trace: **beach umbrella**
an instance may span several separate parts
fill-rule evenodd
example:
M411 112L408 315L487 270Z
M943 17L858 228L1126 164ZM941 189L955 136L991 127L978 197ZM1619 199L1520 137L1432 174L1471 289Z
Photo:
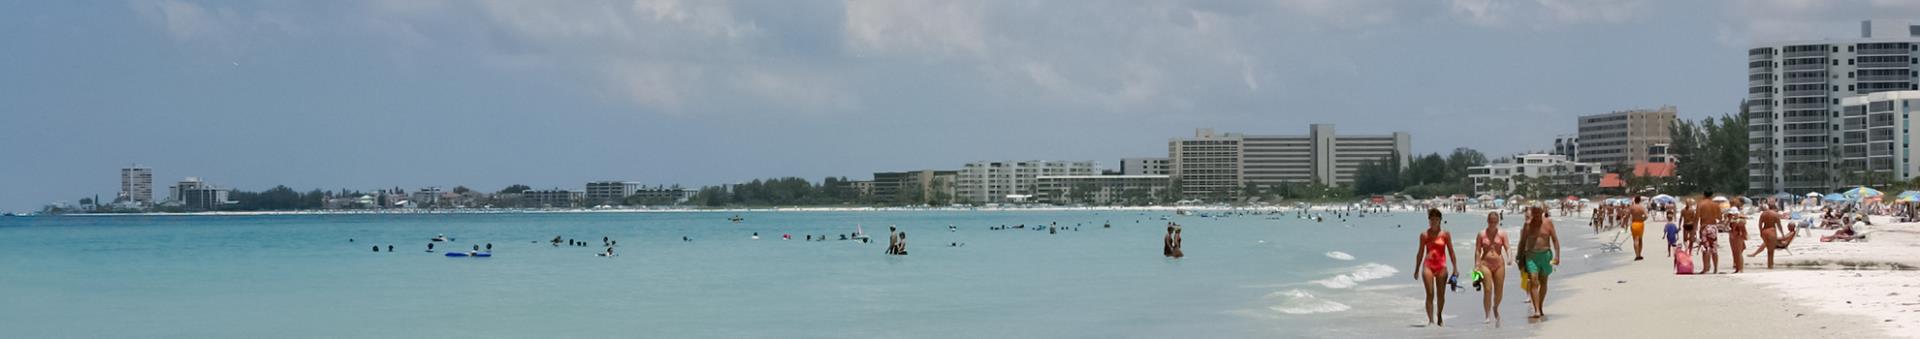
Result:
M1567 196L1566 200L1570 202L1577 201L1581 200L1576 196L1568 195L1570 196Z
M1860 201L1884 195L1882 192L1875 189L1864 187L1858 187L1845 192L1842 194L1850 200Z
M1850 199L1841 194L1828 194L1820 197L1824 200L1822 201L1833 202L1842 202L1850 200Z
M1672 196L1664 194L1660 194L1662 195L1657 195L1651 198L1651 200L1657 203L1664 204L1674 203L1676 200L1676 198Z
M1811 192L1806 195L1806 196L1810 198L1819 198L1823 196L1821 193L1815 192Z
M1775 199L1782 201L1793 201L1800 198L1799 197L1790 193L1782 192L1774 196Z

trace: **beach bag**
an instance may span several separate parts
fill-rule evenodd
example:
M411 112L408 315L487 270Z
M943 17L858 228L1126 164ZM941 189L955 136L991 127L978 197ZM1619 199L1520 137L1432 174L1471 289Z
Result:
M1674 253L1674 268L1677 275L1687 275L1692 273L1694 267L1689 250L1681 250Z

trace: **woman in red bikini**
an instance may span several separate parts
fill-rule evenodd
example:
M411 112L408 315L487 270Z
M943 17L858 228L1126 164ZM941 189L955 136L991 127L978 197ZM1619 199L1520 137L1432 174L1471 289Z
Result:
M1423 282L1422 286L1426 292L1426 310L1429 323L1437 327L1443 325L1444 319L1440 316L1444 311L1446 287L1450 276L1457 275L1457 261L1452 247L1451 234L1441 228L1442 223L1441 212L1436 209L1429 209L1428 214L1430 227L1420 234L1416 258L1416 277Z

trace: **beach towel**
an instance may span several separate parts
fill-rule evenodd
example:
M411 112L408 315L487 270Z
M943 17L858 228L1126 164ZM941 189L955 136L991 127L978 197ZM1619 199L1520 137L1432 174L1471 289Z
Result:
M1677 275L1688 275L1694 272L1694 267L1689 250L1681 250L1674 253L1674 267Z

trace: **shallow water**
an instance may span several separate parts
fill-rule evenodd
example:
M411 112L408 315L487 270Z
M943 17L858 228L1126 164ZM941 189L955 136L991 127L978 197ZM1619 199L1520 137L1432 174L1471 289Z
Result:
M1263 337L1525 335L1528 327L1516 280L1509 277L1505 329L1493 331L1480 324L1480 294L1469 289L1449 294L1449 329L1422 328L1421 292L1410 268L1423 216L1404 213L1312 223L1288 216L1168 217L1184 225L1186 259L1164 259L1159 252L1167 213L1101 211L775 212L739 213L746 222L730 223L732 213L260 216L52 217L0 218L0 338L104 337L248 338L263 337L766 337L799 338L934 337ZM440 249L492 243L493 258L450 258L423 250L435 233L455 238ZM1485 226L1476 216L1448 215L1464 265L1475 231ZM897 224L908 233L910 257L882 255L888 224ZM807 234L839 237L859 225L877 242L801 241ZM1057 234L1032 230L989 230L989 226L1053 223L1066 227ZM603 235L619 242L617 258L596 257ZM592 247L549 246L554 235L590 242ZM1565 272L1582 270L1577 248ZM1568 235L1584 230L1562 226Z

